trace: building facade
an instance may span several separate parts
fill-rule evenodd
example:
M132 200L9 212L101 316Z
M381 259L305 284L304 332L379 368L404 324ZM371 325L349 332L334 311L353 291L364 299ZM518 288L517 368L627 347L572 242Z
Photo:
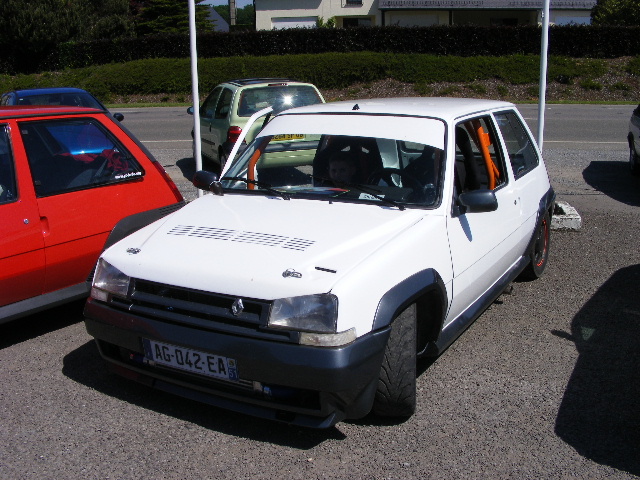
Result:
M346 28L358 26L383 26L387 25L412 26L451 25L455 24L494 25L532 25L541 23L541 13L544 6L544 0L295 0L254 0L256 16L256 29L261 30L302 27L315 27L318 20L326 22L333 17L338 28ZM549 22L559 25L590 23L590 13L598 0L551 0Z

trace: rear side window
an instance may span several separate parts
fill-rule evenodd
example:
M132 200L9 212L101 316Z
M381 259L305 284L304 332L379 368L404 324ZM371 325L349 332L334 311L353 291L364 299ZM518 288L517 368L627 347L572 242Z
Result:
M494 115L502 134L515 178L519 178L534 169L539 163L539 159L531 140L523 126L518 116L512 112L505 112Z
M144 175L144 170L134 158L96 119L82 119L54 120L20 123L20 130L27 154L37 196L42 197L57 194L140 178Z
M0 204L8 203L16 200L17 196L16 186L15 171L10 147L9 138L6 126L0 125Z
M227 117L230 112L233 93L230 89L224 89L221 96L215 111L215 119L223 119Z

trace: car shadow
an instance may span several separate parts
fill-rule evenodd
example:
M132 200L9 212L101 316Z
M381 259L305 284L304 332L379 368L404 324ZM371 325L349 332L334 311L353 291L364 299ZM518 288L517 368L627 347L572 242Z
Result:
M558 436L574 448L581 455L596 462L640 476L640 351L640 296L637 289L640 284L640 265L634 265L617 271L581 309L572 321L571 332L551 331L554 335L574 342L579 353L579 357L572 373L557 415L555 431Z
M266 443L272 443L302 450L308 450L328 440L343 440L347 437L336 427L320 430L299 427L253 417L215 407L159 391L109 372L93 341L90 341L66 355L63 360L63 374L72 380L118 400L201 426L207 429L229 435L238 436Z
M614 161L593 161L589 165L583 172L583 178L591 187L620 202L632 206L640 206L640 177L633 176L630 171L628 162Z
M43 311L2 324L0 324L0 350L14 345L55 331L70 326L83 320L83 311L85 300L82 299L56 307L47 309Z
M196 166L193 157L187 157L176 161L176 165L180 170L184 178L190 182L191 182L196 171Z

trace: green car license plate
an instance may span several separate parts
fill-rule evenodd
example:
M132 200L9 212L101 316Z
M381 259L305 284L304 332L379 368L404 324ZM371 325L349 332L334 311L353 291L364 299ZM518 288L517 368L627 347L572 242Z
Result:
M143 339L143 342L146 358L158 365L162 365L196 374L208 376L224 380L235 382L239 380L236 361L233 359L213 354L173 345L154 341L149 339Z

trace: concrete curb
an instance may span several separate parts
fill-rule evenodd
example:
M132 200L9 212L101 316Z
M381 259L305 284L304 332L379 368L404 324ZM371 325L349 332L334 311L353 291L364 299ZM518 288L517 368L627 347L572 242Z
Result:
M551 221L551 228L557 230L572 230L577 231L581 229L582 223L581 217L575 208L574 208L566 202L562 201L555 202L556 203Z

